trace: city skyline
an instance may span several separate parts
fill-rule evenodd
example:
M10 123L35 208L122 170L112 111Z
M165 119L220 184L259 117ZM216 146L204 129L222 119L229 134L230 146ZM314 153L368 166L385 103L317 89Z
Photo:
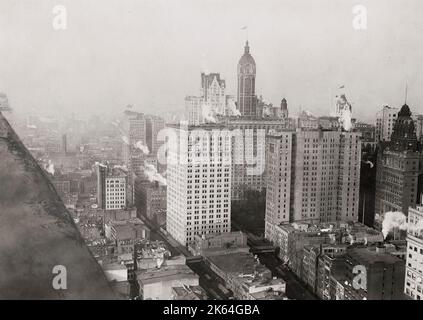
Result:
M419 69L423 48L420 42L423 25L417 14L423 7L417 0L385 1L282 0L248 1L199 0L69 0L22 1L3 0L0 4L0 117L0 299L74 299L185 300L189 306L196 300L208 300L208 314L250 315L266 311L260 300L364 300L423 300L423 96L415 89L423 85L423 76ZM206 309L171 303L158 308L161 315L206 315Z
M256 94L277 106L283 97L288 100L292 116L302 110L307 110L318 115L329 114L334 110L332 104L338 87L344 85L353 107L353 117L372 122L375 114L384 104L399 108L404 100L406 81L408 85L408 103L412 109L417 111L422 102L417 90L423 83L423 78L415 67L423 54L419 39L423 24L416 14L423 5L418 1L405 1L400 3L376 1L361 1L367 9L367 30L355 30L352 25L354 0L335 5L326 0L311 3L307 1L264 1L256 11L257 3L253 1L236 2L204 1L200 4L185 0L170 3L162 1L145 1L138 3L130 1L109 2L106 6L97 2L63 1L67 15L67 29L55 31L52 26L54 1L15 5L10 1L0 3L1 37L0 90L8 95L11 104L16 112L45 111L99 113L99 104L102 111L115 112L123 111L126 105L132 104L140 111L148 113L154 110L160 113L184 111L184 95L200 92L198 81L202 71L219 72L227 84L226 93L236 95L236 66L248 34L242 27L247 26L251 53L257 65Z

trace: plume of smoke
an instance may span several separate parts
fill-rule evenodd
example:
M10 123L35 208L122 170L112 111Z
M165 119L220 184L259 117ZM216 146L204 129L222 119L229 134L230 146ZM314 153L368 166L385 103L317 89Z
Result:
M123 142L128 145L130 144L129 140L127 136L123 136L121 137Z
M95 166L99 166L107 168L107 166L101 163L96 161L94 165Z
M232 100L230 100L228 104L228 110L230 114L230 115L235 116L241 116L241 115L240 111L236 108L235 102Z
M408 225L406 216L401 212L386 212L384 215L384 219L382 223L382 232L385 239L391 230L392 231L394 228L398 228L401 230L407 230Z
M316 118L316 116L309 111L308 110L304 110L303 112L307 117Z
M263 116L271 116L271 111L269 107L264 107L263 110Z
M55 174L54 164L53 164L51 160L48 160L48 164L44 165L46 166L44 167L47 172L53 175Z
M127 166L125 165L114 165L113 169L114 168L123 170L127 172L128 170Z
M370 161L368 160L364 162L367 164L369 164L370 168L373 168L374 166L374 164Z
M148 179L151 182L156 181L164 185L167 185L167 180L159 173L158 173L156 168L154 165L145 163L144 168L144 174Z
M203 104L202 107L202 116L203 120L207 123L215 123L217 122L215 118L215 113L208 104Z
M342 112L340 116L340 120L343 127L345 131L347 131L351 130L352 126L351 117L351 111L347 109L343 111Z
M353 235L352 236L349 232L348 234L348 238L350 242L351 245L355 243L355 241Z
M134 144L134 147L139 149L146 155L148 155L150 152L148 146L145 145L141 142L143 141L139 141Z

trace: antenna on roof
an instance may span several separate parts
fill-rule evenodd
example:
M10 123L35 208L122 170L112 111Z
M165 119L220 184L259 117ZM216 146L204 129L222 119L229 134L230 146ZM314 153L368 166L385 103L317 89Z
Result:
M404 104L407 104L408 88L408 83L406 79L405 88L405 100Z
M249 26L245 25L241 27L241 30L245 30L246 37L246 41L248 44L248 27Z

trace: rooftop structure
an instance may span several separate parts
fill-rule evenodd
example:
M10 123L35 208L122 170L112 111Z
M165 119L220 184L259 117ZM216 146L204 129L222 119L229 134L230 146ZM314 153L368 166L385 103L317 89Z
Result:
M172 290L172 300L207 300L207 296L206 293L202 287L198 286L181 286L179 287L173 287Z
M137 271L137 278L140 288L140 297L145 300L168 300L172 298L172 288L182 286L180 285L193 286L199 286L199 276L194 273L188 266L179 264L178 265L162 266L160 268L150 269L141 272Z
M272 290L281 294L285 294L286 285L283 279L276 278L272 278L270 270L260 263L259 260L250 253L242 252L235 252L228 254L206 256L206 262L216 274L220 276L225 281L226 287L233 291L235 299L247 299L247 300L259 298L261 292ZM258 294L255 298L252 294Z

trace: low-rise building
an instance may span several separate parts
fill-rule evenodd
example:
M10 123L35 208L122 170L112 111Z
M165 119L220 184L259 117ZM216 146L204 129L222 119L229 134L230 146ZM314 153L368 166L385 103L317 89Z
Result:
M336 255L332 254L326 254L319 257L318 263L316 293L321 299L328 300L397 300L403 298L404 283L402 278L405 271L405 264L404 260L385 252L385 247L380 248L374 247L350 247L344 252Z
M369 245L383 242L383 237L382 233L369 227L357 222L334 222L332 223L322 223L318 224L304 223L281 224L275 226L273 236L272 242L278 249L278 255L281 260L288 265L295 274L301 278L304 253L303 251L304 247L309 245L318 246L324 244L332 245L339 244L357 244Z
M213 255L205 257L206 262L214 272L224 280L226 287L232 291L236 299L245 300L252 300L260 297L262 292L272 291L281 296L285 295L286 285L284 280L277 278L272 278L271 271L259 262L259 260L250 253L242 252L235 252L237 253L232 253L217 255Z
M170 300L174 295L173 287L192 286L196 287L199 286L199 276L194 273L186 264L168 265L164 264L159 268L153 268L146 271L137 271L137 277L140 292L139 295L143 300Z
M135 245L135 259L137 270L145 270L153 268L159 265L166 259L171 256L171 252L170 252L162 241L147 241Z
M140 210L139 214L141 214L145 216L149 219L155 222L162 227L166 222L167 196L167 186L160 184L156 181L150 183L136 184L135 195L135 200Z
M236 247L240 251L248 252L249 250L247 243L247 235L239 231L234 232L214 234L210 234L196 235L193 243L188 248L193 255L202 255L202 256L214 254L218 254L222 253L222 250L232 250L231 253Z
M317 292L318 276L318 270L319 256L327 254L331 256L335 256L345 254L347 250L347 244L336 245L326 244L322 244L320 245L309 245L304 247L303 252L303 261L301 271L301 279L313 292Z
M323 300L332 300L334 295L333 292L333 282L332 277L338 277L345 276L346 268L344 255L339 255L323 254L318 259L317 273L316 290L315 292L318 297Z
M358 266L366 269L364 276L366 277L366 281L359 286L365 291L365 299L370 300L394 300L403 299L404 285L405 263L404 261L392 255L376 250L370 250L367 248L353 248L347 252L346 256L347 276L352 284L357 275L354 269Z
M135 219L122 221L110 221L105 224L105 235L107 239L113 243L116 249L115 254L117 257L118 262L123 262L128 269L128 275L129 279L133 279L135 267L134 256L134 247L136 243L147 240L149 237L149 229L140 219L136 218Z

